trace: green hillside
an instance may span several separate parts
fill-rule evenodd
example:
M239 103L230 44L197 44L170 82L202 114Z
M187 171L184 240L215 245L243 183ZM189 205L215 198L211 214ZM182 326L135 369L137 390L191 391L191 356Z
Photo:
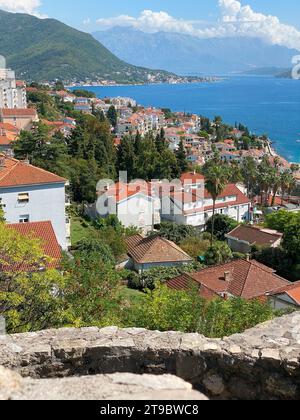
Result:
M38 81L58 79L83 81L87 79L107 79L122 83L139 82L144 82L148 80L149 74L155 77L156 81L163 81L170 77L169 73L162 71L155 71L133 66L120 60L90 35L74 29L54 19L39 19L30 15L9 13L0 10L0 54L6 57L8 66L16 70L17 75L27 80L34 80Z

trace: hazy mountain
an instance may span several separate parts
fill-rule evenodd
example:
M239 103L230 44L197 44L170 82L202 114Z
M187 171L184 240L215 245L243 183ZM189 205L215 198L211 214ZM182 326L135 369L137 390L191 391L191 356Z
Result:
M74 79L81 80L102 78L124 83L135 82L144 82L148 80L149 73L162 80L169 76L166 72L160 71L158 72L136 67L126 63L118 58L90 35L74 29L54 19L39 19L30 15L9 13L0 10L0 54L6 57L8 65L16 71L18 76L31 80L51 80L57 78L68 80Z
M248 75L267 76L277 76L282 74L288 72L288 69L286 68L271 67L267 67L265 68L259 68L250 70L243 72L243 74Z
M184 74L195 73L220 74L245 71L254 69L275 67L282 68L289 68L293 56L300 53L294 50L279 46L270 45L259 39L253 38L224 38L202 39L183 34L159 32L152 34L146 33L130 28L123 28L117 27L109 30L97 32L92 35L101 42L115 54L122 59L135 65L144 66L151 68L161 68L178 73Z

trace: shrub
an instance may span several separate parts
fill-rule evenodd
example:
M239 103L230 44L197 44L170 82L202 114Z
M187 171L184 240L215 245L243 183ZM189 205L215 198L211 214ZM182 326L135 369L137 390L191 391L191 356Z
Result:
M231 250L228 245L224 242L215 242L208 250L205 255L205 258L206 264L211 266L213 265L217 265L226 263L232 260L233 259L233 255Z
M237 222L231 218L225 215L220 214L216 214L218 215L215 215L214 230L214 235L218 241L222 241L226 240L225 235L232 231L234 228L238 226ZM207 221L206 228L207 232L211 232L212 230L212 218L211 218Z

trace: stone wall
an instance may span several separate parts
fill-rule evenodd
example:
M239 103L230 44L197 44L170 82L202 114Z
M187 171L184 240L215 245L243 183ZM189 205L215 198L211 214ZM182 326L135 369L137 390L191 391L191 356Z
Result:
M172 332L160 333L140 329L96 328L51 330L34 333L9 336L0 336L0 365L18 372L24 377L39 378L62 378L75 376L104 375L123 373L158 375L169 374L174 375L190 383L197 389L212 397L232 399L300 399L300 313L295 313L259 326L242 334L229 337L222 340L212 340L196 334L185 334Z

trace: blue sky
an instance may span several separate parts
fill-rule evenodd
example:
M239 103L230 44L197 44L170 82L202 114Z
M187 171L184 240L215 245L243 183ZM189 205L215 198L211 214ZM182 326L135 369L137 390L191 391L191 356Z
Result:
M259 37L272 44L277 44L300 50L300 5L299 0L286 0L282 1L266 0L166 0L85 0L0 0L0 8L10 11L31 13L39 16L56 18L70 25L87 32L109 28L115 26L128 26L147 32L155 32L159 31L183 33L204 38L215 37L244 36Z
M42 4L39 10L51 17L57 18L78 28L88 30L82 23L84 19L89 18L94 22L91 26L92 31L96 26L95 21L99 18L107 18L124 14L137 17L142 10L149 9L155 11L165 11L176 18L205 20L215 22L220 16L217 0L203 0L199 1L195 0L153 0L149 1L145 0L114 0L110 1L104 0L41 0ZM282 22L295 26L300 30L300 5L299 0L287 0L283 1L265 0L245 0L242 4L249 4L255 11L267 14L271 14L279 17Z

